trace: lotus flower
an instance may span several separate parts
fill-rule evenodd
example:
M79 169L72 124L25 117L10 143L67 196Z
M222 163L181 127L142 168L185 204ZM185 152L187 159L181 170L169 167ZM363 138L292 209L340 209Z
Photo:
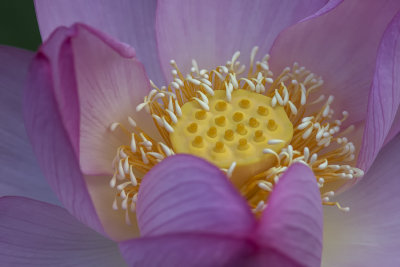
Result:
M320 266L357 266L399 266L399 204L396 154L400 147L398 107L400 99L398 81L400 5L398 1L327 1L312 0L302 3L291 1L158 1L43 1L36 1L37 15L44 43L36 54L6 47L0 49L1 69L2 148L3 153L1 213L1 263L6 265L161 266ZM236 117L248 116L249 126L236 124L233 135L226 129L223 142L213 144L214 152L221 156L218 160L198 150L208 145L201 135L189 141L187 132L179 126L194 104L199 111L196 124L186 129L196 132L211 111L231 107L247 109L256 102L260 105L256 112L242 112ZM246 155L238 159L226 153L232 136L245 135L260 124L273 132L260 153L246 153L251 139L241 138L234 146ZM241 51L241 58L250 58L248 75L243 74L236 51ZM230 119L217 117L214 122L221 128L233 123ZM254 142L263 142L266 131L254 131ZM259 52L271 54L255 63L256 44ZM22 107L24 111L25 125L33 151L23 130ZM264 123L258 116L276 116ZM206 133L210 138L217 133L210 127ZM42 177L42 173L57 197L53 195ZM324 102L322 94L336 96ZM22 101L22 87L25 82L27 90ZM240 94L250 98L245 101L237 100ZM319 86L315 98L308 95ZM344 208L338 203L349 205L352 211ZM323 207L321 203L338 207ZM28 65L33 57L27 77ZM343 113L343 119L335 115Z

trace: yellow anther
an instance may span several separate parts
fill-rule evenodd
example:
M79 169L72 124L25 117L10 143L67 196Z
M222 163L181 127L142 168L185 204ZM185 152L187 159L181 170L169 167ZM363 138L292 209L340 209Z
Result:
M212 138L216 137L217 133L217 131L216 127L213 126L212 128L211 126L207 132L207 135Z
M244 117L243 113L239 112L235 112L233 116L233 120L236 122L240 122L243 118Z
M238 150L246 150L250 147L249 146L246 139L244 138L243 138L239 139L238 147L237 145Z
M252 116L249 120L249 124L251 128L252 127L255 128L259 126L259 124L258 120L253 117Z
M224 143L220 141L219 141L215 144L214 151L218 153L223 153L225 150Z
M215 119L215 124L222 127L223 126L225 125L226 120L225 116L220 116Z
M276 120L270 119L267 124L267 126L268 130L273 131L275 131L277 129L277 125L275 121Z
M187 128L187 130L191 133L195 133L197 131L198 127L199 126L195 123L191 123Z
M236 132L237 132L242 135L243 135L247 134L247 130L244 125L245 124L240 123L237 125Z
M239 102L239 106L244 109L248 109L250 106L250 101L247 99L243 99Z
M196 119L200 120L204 120L206 117L207 116L206 111L202 110L198 111L195 113L195 115Z
M192 144L193 146L199 148L203 147L204 145L203 138L201 136L197 136L193 139Z
M254 135L254 141L258 142L262 142L265 141L265 136L263 135L263 131L261 130L257 130Z
M215 109L218 111L225 111L227 107L227 103L223 101L218 101L215 105Z
M257 113L262 116L266 116L270 113L269 112L267 108L268 107L260 106L259 106L257 110Z
M232 141L234 138L234 131L229 129L230 130L226 130L224 136L225 139L229 141Z

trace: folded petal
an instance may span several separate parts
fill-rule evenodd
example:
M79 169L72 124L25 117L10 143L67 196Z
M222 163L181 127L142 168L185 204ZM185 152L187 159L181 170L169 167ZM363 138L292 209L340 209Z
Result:
M389 142L399 133L400 133L400 110L399 108L393 121L393 122L392 126L389 132L386 137L384 144L385 145Z
M150 75L151 79L159 83L163 82L157 51L155 37L155 20L156 0L137 1L123 0L118 1L100 0L88 0L84 1L76 0L64 1L40 0L35 2L36 13L40 30L43 40L46 40L55 29L60 26L69 26L78 22L87 24L99 29L109 34L119 40L128 44L136 49L140 61L144 63L146 70Z
M276 36L285 28L312 14L324 5L326 1L322 0L312 0L301 3L294 1L222 1L185 1L176 0L172 1L159 1L156 17L156 32L161 64L166 77L170 77L170 70L169 61L173 58L184 73L189 73L192 59L196 59L201 68L209 68L224 65L226 61L231 59L232 55L239 50L242 54L240 60L247 64L253 46L259 46L262 56L268 52Z
M259 225L255 235L258 241L265 247L280 254L280 258L273 254L277 261L282 260L291 261L297 263L297 265L282 265L285 266L320 266L322 249L322 207L320 194L315 177L312 171L305 165L298 163L292 165L280 179L268 200L268 204L259 222ZM278 264L273 264L270 266L283 266Z
M99 215L106 214L103 209L110 210L112 202L103 207L104 202L97 191L103 192L108 185L109 176L112 172L111 164L118 146L128 142L128 136L123 135L121 131L111 132L110 125L114 122L120 122L129 125L127 120L129 115L136 119L139 125L150 133L153 128L146 127L148 119L135 111L136 105L143 101L144 95L148 93L149 83L143 67L134 56L134 50L87 26L81 24L66 28L59 28L40 49L31 71L31 79L26 100L26 120L36 153L48 179L66 207L79 218L87 216L98 219L93 209L86 187L96 185L89 189L95 208ZM105 223L110 220L106 217L100 217L108 235L118 239L120 228L116 222L115 229ZM75 204L72 192L85 201L84 205ZM95 183L84 182L84 177L95 177L99 180ZM130 237L136 233L133 228L129 233L122 233ZM87 208L89 216L84 212Z
M82 169L85 173L96 174L111 173L111 163L116 153L116 149L121 143L121 137L110 131L110 126L114 121L128 124L127 117L131 116L136 119L140 126L149 132L153 130L148 122L148 116L139 116L135 109L138 104L142 102L145 95L149 92L150 86L142 65L135 57L133 49L114 40L95 30L84 25L76 25L70 28L59 28L43 46L40 51L48 58L51 64L57 101L61 109L61 114L68 133L75 150L79 157Z
M27 137L23 122L22 109L22 94L28 66L34 53L12 47L0 46L0 86L0 119L1 123L0 128L0 166L0 196L9 195L17 195L29 197L48 202L55 203L59 203L57 199L44 178L33 154L31 146Z
M216 235L185 233L187 234L164 235L162 236L148 237L127 241L120 243L120 249L124 258L130 266L145 266L149 267L164 266L202 266L206 267L217 266L253 266L255 267L266 266L248 255L253 255L254 245L250 242L244 242L243 240L234 238L230 236L222 236ZM248 258L248 260L243 259Z
M175 233L209 233L228 234L232 236L242 236L249 232L255 224L253 217L247 205L227 178L218 168L202 159L189 155L180 154L167 158L157 165L145 175L138 194L137 209L137 217L141 235L145 237Z
M275 42L271 51L271 69L276 72L297 62L323 78L325 82L321 93L327 95L331 94L335 96L334 108L337 113L346 110L350 112L348 124L364 120L366 116L369 88L372 80L378 46L386 27L400 7L400 1L394 1L354 0L356 1L344 1L329 12L324 12L307 20L300 22L281 33Z
M400 137L395 137L380 153L369 171L362 180L349 190L337 197L337 201L351 208L350 213L343 213L334 208L327 208L324 212L324 239L323 266L400 266L400 255L398 251L400 244L400 196L398 192L400 185L399 175L400 169L399 163Z
M55 100L53 80L49 62L42 54L38 54L32 64L28 79L28 86L25 94L24 105L24 111L25 125L35 153L42 170L50 185L66 209L75 216L83 223L102 233L104 231L98 218L87 190L73 147L62 123L62 119L59 108Z
M50 204L21 197L4 197L0 199L0 230L1 234L0 243L0 260L3 266L52 266L56 265L69 266L124 266L125 264L119 253L116 244L106 239L92 230L88 228L79 222L64 209Z
M368 170L385 141L392 127L400 102L400 76L399 78L400 69L400 13L398 13L386 30L379 48L376 65L375 73L372 86L369 97L367 118L362 145L358 161L358 165L365 170ZM394 124L394 134L396 134L396 124Z

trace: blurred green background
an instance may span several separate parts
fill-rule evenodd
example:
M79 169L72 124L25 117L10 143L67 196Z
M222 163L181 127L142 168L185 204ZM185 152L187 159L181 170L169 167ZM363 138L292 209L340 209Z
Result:
M32 50L36 50L41 43L41 39L36 19L33 0L0 0L0 44L13 46Z

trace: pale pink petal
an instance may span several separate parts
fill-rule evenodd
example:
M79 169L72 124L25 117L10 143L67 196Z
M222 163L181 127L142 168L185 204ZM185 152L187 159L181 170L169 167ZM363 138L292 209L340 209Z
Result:
M320 266L322 249L322 230L323 226L322 217L322 207L320 194L315 176L311 170L305 165L298 163L292 165L280 179L269 198L267 207L260 220L256 237L263 246L279 253L285 258L290 259L295 262L300 266ZM270 266L282 266L272 264Z
M271 52L271 67L274 72L278 72L285 67L297 62L323 78L325 82L321 94L327 95L331 94L335 96L333 107L339 115L344 109L350 112L348 123L352 123L365 120L366 116L368 96L373 74L378 46L386 27L400 7L400 1L394 1L355 0L356 1L344 1L333 9L292 26L281 33L273 45Z
M200 68L210 68L225 64L236 51L240 50L242 54L239 60L247 65L249 61L249 56L253 46L259 46L261 56L268 52L276 36L285 28L314 13L328 1L322 0L313 0L302 2L288 0L284 1L215 1L211 0L203 1L185 1L176 0L172 1L160 1L157 9L156 32L161 64L167 79L170 79L170 70L169 61L173 58L184 73L189 73L192 59L196 59Z
M128 116L132 117L142 129L154 136L156 131L150 118L145 111L136 112L136 106L143 102L144 96L148 94L150 90L149 81L141 63L136 58L124 58L109 47L97 36L85 28L78 27L77 35L72 41L72 47L74 55L74 63L80 108L80 159L82 168L85 173L110 173L110 165L116 153L116 148L121 145L121 138L110 131L110 125L114 122L120 122L129 127ZM130 144L128 139L125 144Z
M137 217L141 235L145 237L173 233L185 233L190 232L227 234L240 236L249 232L255 222L248 206L224 174L218 168L202 159L189 155L180 154L167 158L150 170L144 177L138 194L137 211Z
M155 22L156 0L144 0L139 1L123 0L114 1L112 0L70 0L66 1L54 0L35 0L35 6L40 30L43 40L46 40L55 29L60 26L69 26L77 22L86 24L102 30L119 40L128 44L136 49L140 61L144 63L146 70L150 75L151 79L159 83L163 82L163 76L161 72L156 45L155 36Z
M64 209L50 204L26 198L18 197L4 197L0 199L0 230L1 234L0 243L0 261L2 266L124 266L125 264L121 256L115 243L103 237L79 222Z
M119 227L124 220L124 216L109 216L112 212L112 200L108 203L104 203L113 193L108 185L112 172L111 164L119 145L129 142L128 137L123 135L120 129L113 133L109 126L114 122L120 122L129 127L128 120L129 115L136 119L139 125L151 134L153 127L148 127L148 118L141 113L136 113L136 105L143 101L143 96L148 93L149 85L144 69L134 56L134 50L87 26L79 24L69 28L59 28L40 49L37 60L43 58L42 69L48 68L46 73L40 73L40 68L32 68L32 76L40 82L45 81L52 98L51 102L54 106L38 101L38 94L33 94L26 98L28 105L36 105L39 110L56 110L57 118L52 118L45 129L35 126L33 130L32 121L41 120L43 116L52 116L43 112L34 114L28 109L28 130L35 139L33 143L40 158L42 166L48 178L58 194L65 194L65 187L74 191L78 190L81 197L88 197L86 187L90 185L89 192L97 213L108 235L115 239L120 240L121 236L129 238L137 234L136 228ZM55 154L66 156L61 147L70 146L64 150L71 151L67 161L74 166L64 170L68 166L53 169L53 165L64 164ZM64 176L64 171L74 172L74 181L79 184L70 183ZM46 136L44 130L53 131L62 131L62 137ZM69 202L73 201L67 193L61 200ZM120 221L112 222L115 217L119 217ZM44 150L43 141L49 147ZM106 196L102 196L103 192L107 192ZM48 161L49 166L43 166ZM86 183L82 178L87 178ZM55 149L57 145L61 146ZM80 209L84 207L75 207Z
M116 191L111 189L109 185L110 176L94 176L86 175L84 178L88 188L89 193L91 197L96 210L96 212L107 234L113 241L122 241L137 237L140 235L137 224L135 213L129 213L129 216L131 223L130 225L126 223L125 216L126 216L125 211L121 209L115 211L112 207L115 197Z
M22 94L28 66L33 56L33 53L20 49L4 46L0 46L0 86L0 157L0 196L9 195L16 195L29 197L52 203L59 203L57 199L44 178L33 154L31 146L27 137L23 122L22 109Z
M399 174L400 170L399 160L400 142L399 135L385 147L380 153L369 171L361 181L336 199L341 205L350 207L350 212L344 213L334 208L326 208L324 212L324 239L323 266L400 266L400 256L399 252L400 242L400 196L399 192L400 184Z
M400 24L400 13L393 20L386 30L379 48L376 65L375 73L373 82L369 97L367 119L363 138L363 142L359 156L358 165L366 171L370 167L382 146L388 134L392 127L400 102Z

